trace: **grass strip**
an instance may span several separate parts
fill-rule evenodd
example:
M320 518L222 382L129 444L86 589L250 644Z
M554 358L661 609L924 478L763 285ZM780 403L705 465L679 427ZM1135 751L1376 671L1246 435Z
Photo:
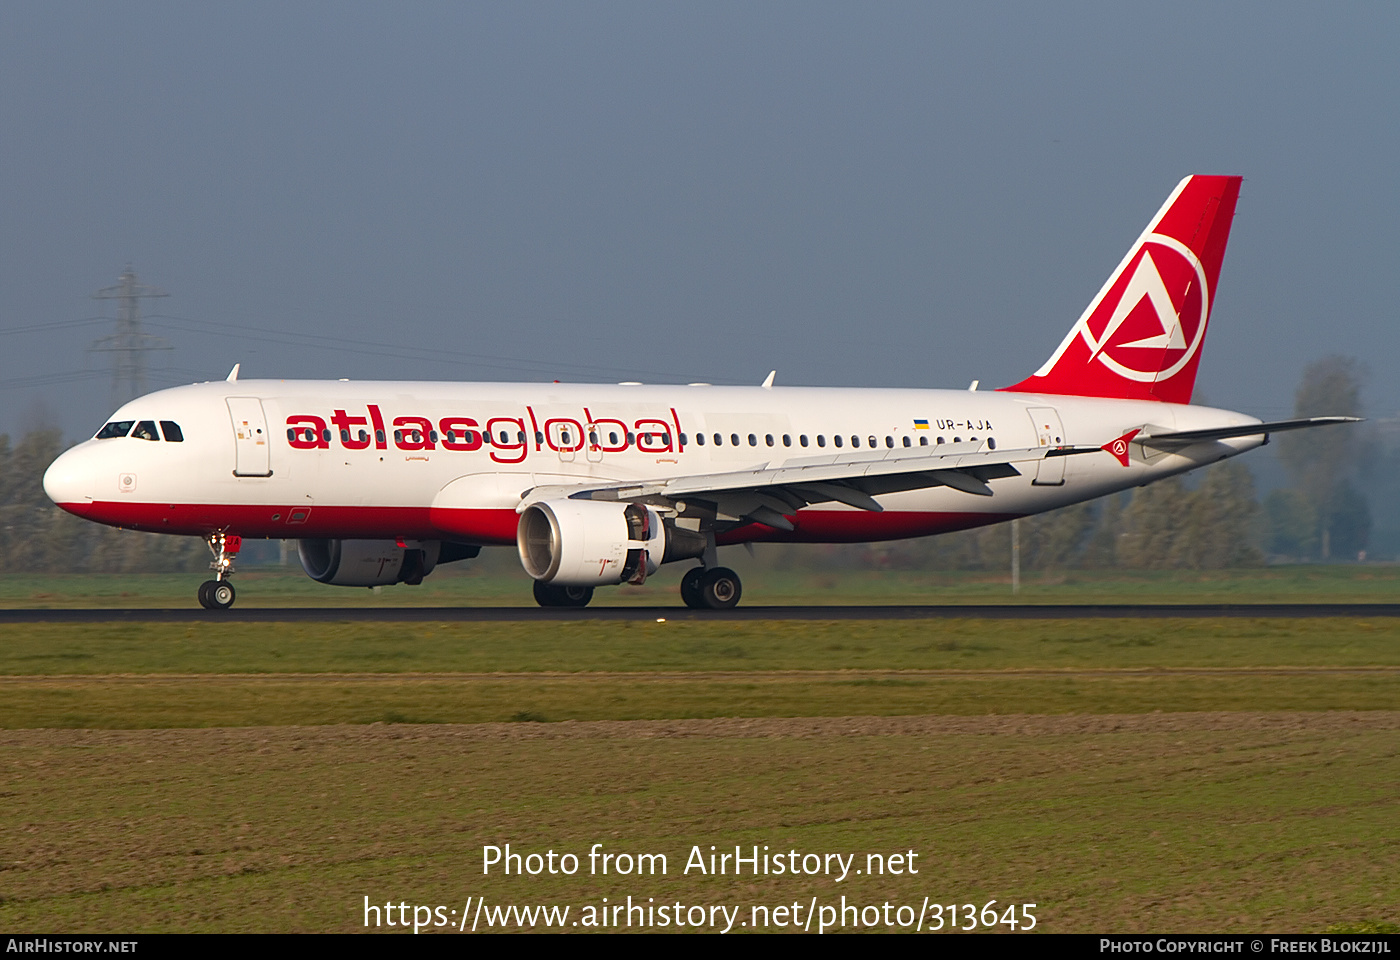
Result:
M509 676L328 676L9 679L0 684L0 728L134 729L390 723L415 724L746 717L1056 714L1143 713L1157 711L1387 710L1400 703L1400 674L1395 671L1339 673L1172 673L1032 675L900 676L886 673L812 674L797 671L743 675L636 674Z
M1400 665L1400 618L1323 618L1310 620L1219 618L1175 619L829 621L564 622L560 623L16 624L0 636L0 675L212 673L387 673L583 671L862 669L1013 669Z

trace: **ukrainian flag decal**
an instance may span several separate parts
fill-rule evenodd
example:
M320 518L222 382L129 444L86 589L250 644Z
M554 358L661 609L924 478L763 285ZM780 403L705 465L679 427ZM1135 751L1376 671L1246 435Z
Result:
M925 419L917 419L913 421L915 430L929 430L929 422Z

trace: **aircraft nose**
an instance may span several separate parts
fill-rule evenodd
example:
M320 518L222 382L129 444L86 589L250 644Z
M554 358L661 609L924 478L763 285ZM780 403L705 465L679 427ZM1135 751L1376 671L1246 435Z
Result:
M57 506L80 516L92 506L92 484L90 470L86 469L85 458L79 450L75 449L63 453L52 463L44 474L43 483L46 494Z

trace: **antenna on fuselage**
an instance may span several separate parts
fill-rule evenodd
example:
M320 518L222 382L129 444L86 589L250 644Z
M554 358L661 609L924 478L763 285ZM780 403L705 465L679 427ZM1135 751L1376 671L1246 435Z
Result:
M226 378L226 382L237 382L241 363L235 363L229 374Z
M773 369L764 380L760 386L764 389L771 389L773 385L776 373Z

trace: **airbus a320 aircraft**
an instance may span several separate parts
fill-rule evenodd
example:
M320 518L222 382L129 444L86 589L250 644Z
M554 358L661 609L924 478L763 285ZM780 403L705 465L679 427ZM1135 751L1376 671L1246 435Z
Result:
M939 534L1031 515L1182 473L1260 446L1271 432L1346 421L1344 416L1264 423L1243 414L1189 405L1241 178L1193 175L1180 183L1049 359L1032 376L1000 391L776 388L772 377L755 387L239 380L237 366L226 380L162 390L127 403L89 440L62 454L45 473L45 490L57 505L78 516L117 527L204 537L214 554L213 575L197 592L205 608L228 608L236 596L229 578L243 537L297 539L304 572L324 584L362 587L420 581L439 564L475 557L483 545L516 545L541 606L584 606L598 586L642 582L665 562L699 560L681 581L681 597L689 607L723 609L739 602L741 580L717 561L716 546L756 541L859 542Z

